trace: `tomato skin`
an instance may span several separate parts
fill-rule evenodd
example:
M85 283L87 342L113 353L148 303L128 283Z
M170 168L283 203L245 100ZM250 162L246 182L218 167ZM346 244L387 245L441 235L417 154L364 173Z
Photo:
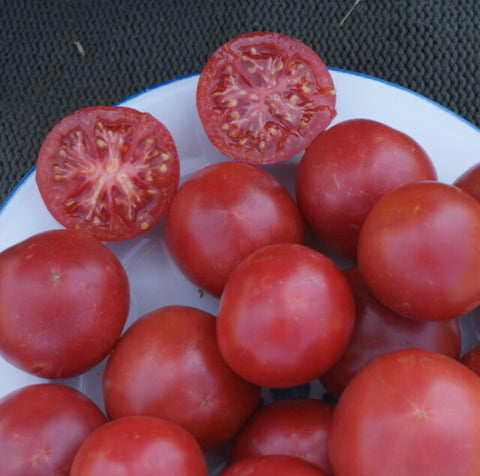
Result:
M180 173L179 158L173 138L165 126L151 115L128 107L94 106L77 110L64 117L49 131L39 150L36 166L36 182L45 205L54 218L66 228L85 232L103 241L118 241L130 239L140 235L158 223L165 213L177 189Z
M219 352L216 340L216 325L214 316L198 309L184 306L168 306L153 311L137 320L122 337L108 360L104 375L104 396L107 413L111 419L128 415L145 414L169 419L188 429L196 438L204 449L211 449L220 446L233 436L257 407L260 397L260 388L244 381L230 370Z
M329 431L333 412L333 406L325 402L311 398L295 398L270 403L258 409L235 437L230 445L229 458L230 464L248 458L271 454L281 454L294 457L298 457L313 464L323 470L327 475L331 473L327 444Z
M71 377L82 373L97 364L106 357L120 335L128 315L130 298L128 277L120 261L104 244L86 234L65 230L50 230L32 236L0 253L0 352L3 357L18 368L40 377L54 379Z
M461 339L459 322L455 319L431 322L408 319L398 314L381 304L369 290L357 266L352 266L343 271L351 287L356 305L355 326L347 348L340 358L326 373L321 376L321 382L330 393L338 397L353 377L367 362L380 355L405 348L417 348L434 351L447 355L453 358L459 358L461 347Z
M480 204L470 195L458 188L447 184L427 181L404 185L388 193L377 202L365 221L360 236L358 250L358 263L362 274L370 289L383 304L395 311L410 318L422 320L443 320L457 317L475 308L480 302L480 248L477 243L480 232Z
M300 160L296 180L296 193L298 205L311 232L329 251L355 261L357 244L361 227L367 215L375 203L387 192L407 183L426 180L435 180L437 176L434 166L428 155L414 139L405 134L382 123L367 119L353 119L338 123L317 135Z
M163 419L144 416L130 416L111 421L100 427L89 435L79 449L74 459L70 476L114 476L123 475L142 476L161 475L190 476L207 476L206 462L198 443L188 431L178 425Z
M348 343L354 323L354 303L348 284L338 267L326 256L303 245L293 244L278 244L267 246L254 252L238 265L229 277L221 297L217 319L217 337L221 353L232 369L248 381L267 387L291 387L305 383L318 376L325 371L338 359Z
M334 412L329 443L330 459L336 476L382 476L386 475L459 476L474 476L480 474L480 378L454 359L434 352L416 349L405 349L383 355L370 362L354 377L341 396Z
M299 458L282 455L265 455L242 460L228 467L222 472L220 476L312 476L326 476L326 474L317 467L310 463Z
M214 295L219 296L230 273L239 262L254 250L266 245L281 242L302 243L304 238L303 222L295 203L284 187L266 171L249 164L234 162L222 162L205 167L197 172L182 185L174 198L167 214L165 230L165 237L168 248L176 263L187 277L201 288Z
M199 77L196 99L197 109L206 133L211 142L221 153L233 159L258 164L276 163L287 159L302 151L320 131L326 128L335 116L336 93L331 75L319 55L301 41L275 32L251 32L233 38L221 46L213 53L204 66Z
M12 392L0 399L0 453L2 457L2 474L10 476L49 476L54 474L60 476L68 476L76 452L86 437L98 427L106 422L106 418L97 406L80 392L72 388L54 383L28 385Z
M454 181L453 185L457 186L471 195L478 201L480 202L480 163L478 163L469 168Z

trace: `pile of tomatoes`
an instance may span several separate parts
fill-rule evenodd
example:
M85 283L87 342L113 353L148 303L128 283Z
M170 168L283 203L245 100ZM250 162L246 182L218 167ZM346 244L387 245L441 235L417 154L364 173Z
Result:
M94 106L71 113L52 128L39 151L35 180L46 207L63 228L36 234L0 253L0 353L11 365L47 381L20 388L0 399L0 449L3 473L12 476L57 474L74 476L147 475L206 476L209 470L225 476L258 475L336 476L433 475L480 475L480 367L475 349L461 357L462 338L458 318L480 306L480 174L475 166L449 185L438 181L435 167L421 145L404 133L370 119L354 119L330 125L336 114L336 91L329 71L316 53L300 41L275 33L250 33L231 39L212 55L199 76L196 106L207 137L226 159L204 167L180 182L181 159L169 130L152 115L125 107ZM218 302L217 315L179 303L164 305L127 323L130 304L130 280L121 262L105 243L131 240L156 227L162 220L162 240L179 273ZM102 380L103 411L84 393L57 381L85 373L104 361ZM268 170L268 165L289 162L296 181L293 195ZM220 468L209 467L208 460L217 453L226 460ZM307 391L314 384L322 390L314 397Z

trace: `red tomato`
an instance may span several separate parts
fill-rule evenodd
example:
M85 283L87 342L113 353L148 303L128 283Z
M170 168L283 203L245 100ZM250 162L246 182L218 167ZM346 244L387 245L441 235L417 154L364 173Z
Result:
M310 463L299 458L295 457L280 455L266 455L242 460L228 467L222 472L220 476L326 476L326 474L317 467Z
M278 244L267 246L254 252L238 265L228 279L221 298L217 320L217 336L220 349L225 359L232 369L248 381L268 387L290 387L302 384L318 376L325 371L338 359L348 343L354 323L354 302L348 283L337 266L323 254L299 244Z
M420 320L441 320L454 318L471 310L480 304L480 248L478 241L480 234L480 204L467 193L454 186L432 181L415 183L402 186L382 197L369 214L361 230L358 249L358 261L361 272L370 289L383 304L403 315Z
M226 280L233 269L241 260L256 249L266 245L281 242L302 243L304 237L303 222L294 200L283 186L267 172L252 165L235 162L222 162L205 167L192 176L181 186L174 199L167 214L165 237L168 248L175 261L186 276L201 288L214 295L220 295Z
M117 476L121 475L138 476L167 475L184 476L207 476L206 461L199 445L190 433L179 425L159 418L143 416L130 416L109 422L101 426L88 436L79 449L74 459L70 476Z
M351 119L337 124L318 135L310 145L299 163L296 180L296 194L299 207L312 234L330 251L352 260L356 260L356 251L360 229L368 213L382 195L406 183L424 180L433 180L437 178L434 166L426 153L415 140L405 134L386 125L369 119Z
M68 229L84 231L103 241L116 241L129 239L139 235L151 228L162 218L176 191L179 179L179 161L174 141L166 127L151 115L124 107L95 106L78 110L66 116L53 127L43 142L38 155L36 171L36 182L45 205L56 220Z
M104 397L108 415L112 418L135 414L145 414L166 418L187 428L197 439L204 449L211 449L224 443L234 435L253 412L259 403L260 389L244 381L230 370L220 354L216 341L216 325L214 316L198 309L182 306L167 306L154 311L138 319L124 334L108 360L104 375Z
M324 401L306 398L277 401L266 405L258 409L235 437L230 447L229 458L230 463L257 456L277 454L298 457L315 465L321 469L327 474L331 474L327 443L333 411L333 407Z
M477 343L474 347L467 352L460 358L460 362L466 366L475 373L480 376L480 343Z
M456 476L475 476L480 474L480 378L457 361L449 357L429 351L416 349L408 349L385 354L371 361L355 376L343 393L334 411L329 442L330 459L336 476L383 476L387 475Z
M2 252L0 256L0 353L9 362L27 372L46 378L64 378L77 375L96 365L107 356L122 332L129 310L129 285L127 276L119 260L104 244L86 234L65 230L53 230L34 235Z
M230 158L257 164L273 163L285 160L302 151L320 131L326 128L335 116L336 93L331 75L319 55L302 42L281 34L268 32L252 32L235 37L216 50L204 66L199 78L196 101L199 115L208 137L217 149Z
M462 189L470 194L478 201L480 201L480 163L473 166L467 170L462 174L454 181L454 185Z
M7 395L0 399L0 454L2 455L1 474L11 476L68 476L75 453L88 435L98 427L106 422L106 418L94 403L77 390L53 383L45 383L26 386Z
M357 266L353 266L343 271L349 282L353 293L356 305L356 315L354 329L347 348L338 361L320 378L322 383L330 393L338 397L352 378L364 365L375 357L391 351L399 350L405 348L419 348L438 352L458 359L461 348L461 339L459 323L456 319L435 322L412 320L398 314L382 305L369 290Z

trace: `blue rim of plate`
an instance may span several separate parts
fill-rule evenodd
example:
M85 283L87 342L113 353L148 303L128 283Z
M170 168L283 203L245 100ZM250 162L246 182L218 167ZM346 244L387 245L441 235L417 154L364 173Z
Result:
M363 73L348 70L340 68L328 67L329 70L379 82L398 89L413 95L422 100L428 102L459 120L480 134L480 128L475 125L460 115L438 102L412 90L392 82ZM112 105L120 106L126 102L143 95L173 83L197 76L201 73L197 72L172 79L158 84L133 94ZM35 170L34 165L20 180L0 205L0 215L14 196L23 185L26 180L32 175Z

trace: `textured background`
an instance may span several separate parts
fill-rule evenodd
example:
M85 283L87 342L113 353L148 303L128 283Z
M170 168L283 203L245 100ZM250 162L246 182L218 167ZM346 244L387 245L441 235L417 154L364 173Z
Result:
M400 84L433 99L480 127L480 0L262 0L47 0L0 0L0 202L4 199L16 184L35 163L37 150L49 129L66 114L81 107L99 104L112 104L132 94L170 79L200 71L208 56L219 46L237 34L255 30L277 31L300 39L315 49L329 66L358 71Z

